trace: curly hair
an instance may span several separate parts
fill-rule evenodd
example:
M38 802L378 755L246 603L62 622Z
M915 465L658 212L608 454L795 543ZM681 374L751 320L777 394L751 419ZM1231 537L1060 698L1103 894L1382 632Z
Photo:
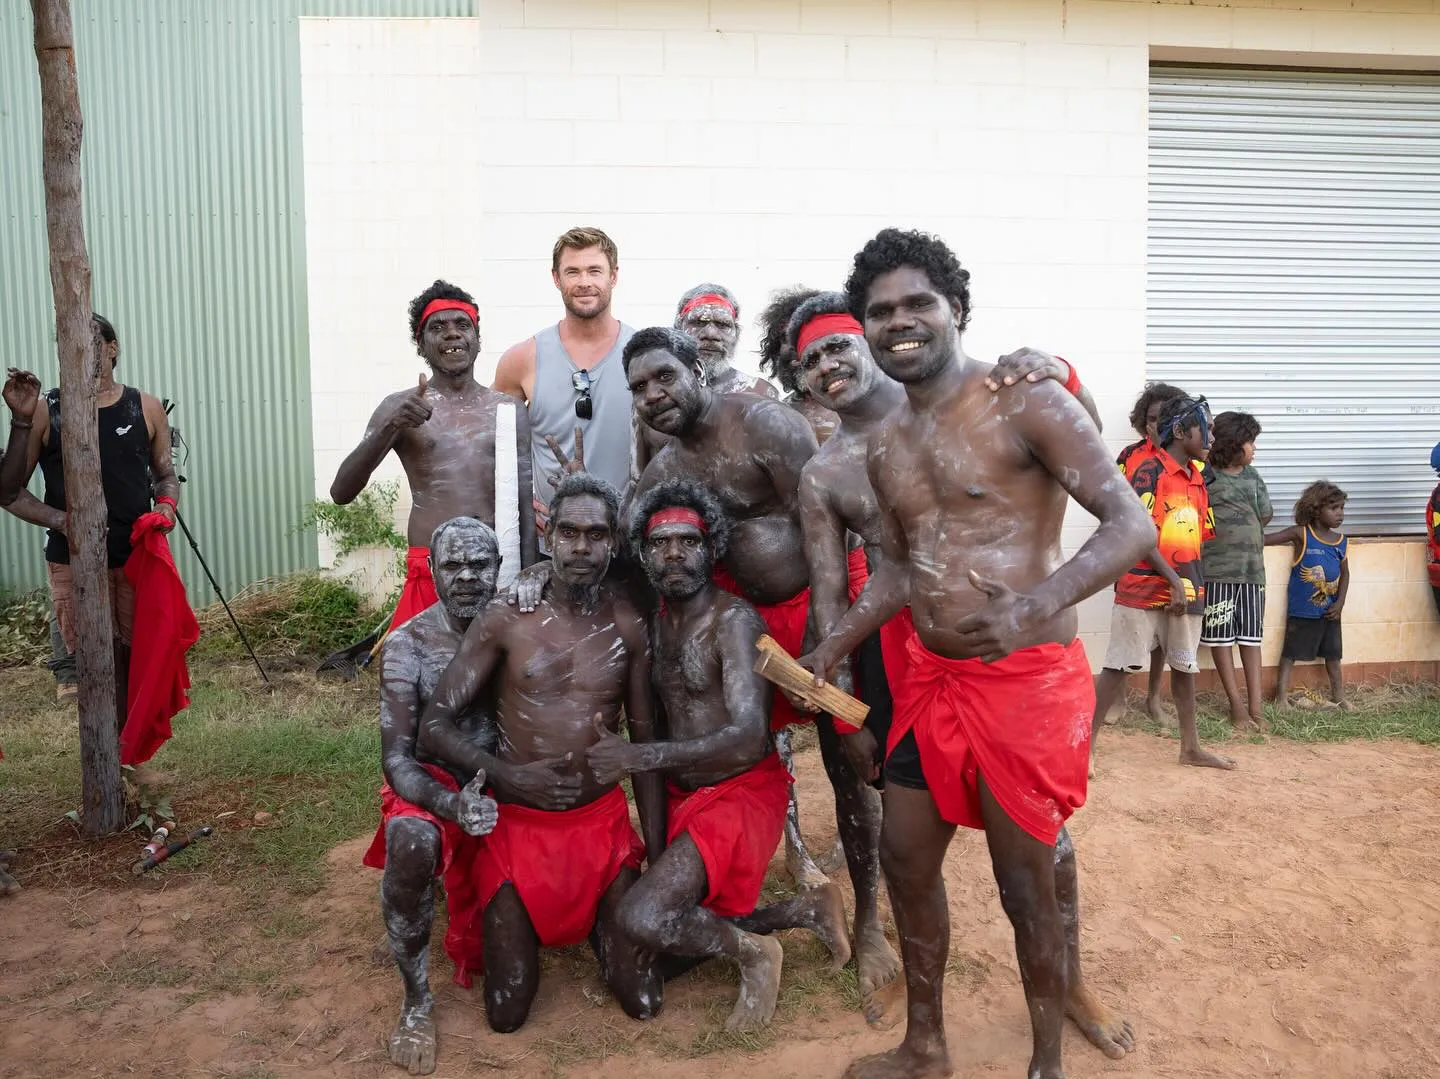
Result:
M792 353L797 353L798 337L805 324L818 315L833 314L849 314L849 301L846 293L836 292L824 292L813 296L798 307L792 315L786 329L786 348Z
M622 365L627 378L634 356L658 350L669 353L688 367L698 368L701 362L698 345L689 335L671 327L654 326L637 331L624 346L622 353Z
M1248 413L1236 411L1226 411L1214 417L1212 425L1212 441L1207 462L1215 468L1227 468L1239 461L1245 444L1253 442L1262 429L1258 421Z
M1129 415L1129 421L1132 427L1142 438L1147 436L1146 422L1149 410L1157 401L1163 403L1186 395L1185 391L1177 387L1161 382L1148 382L1138 397Z
M674 508L683 508L695 511L701 517L714 562L720 561L727 553L733 522L709 488L691 480L675 478L665 481L644 492L631 508L628 541L631 550L638 559L643 549L644 537L649 520L659 511Z
M759 352L759 366L766 375L777 380L785 391L795 398L807 397L805 389L799 382L793 363L793 356L786 343L786 332L790 318L799 306L820 292L799 285L779 290L772 294L769 304L761 312L758 319L761 336Z
M605 505L607 513L607 522L612 531L617 531L619 526L620 496L616 489L607 482L589 473L575 472L562 477L551 497L549 507L550 525L552 529L559 515L559 507L568 498L583 496L592 496L601 500Z
M469 293L446 281L437 279L431 286L410 301L408 308L409 325L412 339L415 343L417 352L423 354L421 350L421 317L426 307L433 301L439 299L455 300L475 306L477 301Z
M1320 480L1312 483L1303 490L1294 507L1294 518L1297 524L1303 526L1311 526L1318 522L1319 513L1326 507L1337 503L1344 504L1348 499L1348 494L1336 485L1326 480Z
M922 270L936 290L951 300L959 302L962 313L959 329L963 330L968 324L971 314L969 274L946 244L938 238L920 231L885 228L869 241L855 257L852 271L843 288L849 298L850 313L863 324L868 290L877 277L906 266Z

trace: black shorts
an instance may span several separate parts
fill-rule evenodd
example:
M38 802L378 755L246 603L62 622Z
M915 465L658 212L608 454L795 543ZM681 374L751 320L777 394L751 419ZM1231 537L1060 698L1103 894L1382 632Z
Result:
M1340 619L1289 617L1287 621L1281 658L1292 661L1307 662L1317 659L1338 660L1342 659L1342 642L1341 623Z
M879 634L875 633L866 638L852 656L852 668L857 695L870 707L863 727L873 735L876 743L878 762L883 764L893 713L893 700L884 666ZM880 777L872 784L882 790L884 785L885 771L882 766Z
M904 788L916 790L929 790L923 771L917 740L913 730L908 731L885 761L884 776L887 781Z

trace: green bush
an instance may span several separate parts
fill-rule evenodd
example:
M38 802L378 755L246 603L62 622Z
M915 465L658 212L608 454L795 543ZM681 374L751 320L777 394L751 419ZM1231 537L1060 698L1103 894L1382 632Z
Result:
M0 594L0 667L28 666L48 660L50 653L49 626L50 603L44 589L30 592Z

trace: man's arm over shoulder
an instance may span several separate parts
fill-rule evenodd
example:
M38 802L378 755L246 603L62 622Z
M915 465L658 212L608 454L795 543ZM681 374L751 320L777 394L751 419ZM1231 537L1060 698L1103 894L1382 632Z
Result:
M1012 387L1006 393L1024 396L1024 405L1012 409L1009 416L1032 454L1071 497L1099 520L1099 526L1076 554L1030 592L1031 596L1047 619L1117 579L1156 544L1154 524L1132 488L1117 471L1094 423L1079 402L1062 387L1049 382Z
M533 481L533 459L531 449L531 434L528 411L522 401L515 401L516 422L517 482L521 568L528 567L539 559L538 533L537 524L532 504L534 490Z
M533 394L536 369L536 345L533 337L513 345L504 352L498 362L491 388L509 395L528 405Z
M491 602L469 627L458 650L441 677L431 700L425 706L420 723L419 744L428 755L450 763L466 772L487 771L493 780L503 768L495 758L479 749L461 730L457 721L481 696L503 660L505 635L519 613L501 598Z

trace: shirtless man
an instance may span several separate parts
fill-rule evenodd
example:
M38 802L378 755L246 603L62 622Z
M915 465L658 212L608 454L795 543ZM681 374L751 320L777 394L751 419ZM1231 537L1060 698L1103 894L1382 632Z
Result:
M839 417L810 396L799 375L794 352L787 339L787 326L796 309L820 291L797 286L787 289L777 290L758 318L761 335L759 362L762 371L778 382L787 395L781 399L807 419L821 447L840 424Z
M376 468L393 449L401 461L411 489L406 582L391 625L392 630L438 600L430 572L430 538L439 524L458 516L472 516L495 528L504 560L501 584L508 584L522 565L528 565L537 558L534 522L526 504L533 487L530 470L530 435L527 417L514 401L477 383L473 374L479 350L478 311L471 295L439 279L409 303L409 328L418 353L430 368L430 376L421 375L416 388L391 393L375 411L360 442L341 465L329 491L335 504L349 504L364 490Z
M533 495L534 512L542 529L553 489L564 469L551 440L569 459L576 457L575 432L582 429L589 471L622 491L631 478L634 449L631 409L619 355L634 330L617 319L610 309L619 274L618 250L613 240L597 227L575 227L560 235L552 249L552 281L560 295L565 312L559 322L508 348L497 364L493 387L526 403L532 435L531 450L536 485Z
M800 525L798 488L800 471L818 448L810 428L799 414L779 402L746 394L720 396L703 383L697 347L689 337L666 327L638 331L623 354L636 412L644 423L673 438L647 467L637 486L635 498L668 479L688 479L710 490L734 523L727 551L714 566L715 583L756 606L771 636L792 655L803 653L809 602L808 574ZM865 782L846 764L829 721L817 724L822 756L835 792L838 829L857 898L857 919L862 925L879 924L874 908L878 887L879 804ZM856 939L857 965L893 968L893 954L877 931ZM772 706L772 728L778 733L791 724L813 719L779 694ZM803 888L823 885L827 880L812 864L796 875ZM863 553L849 565L863 572Z
M382 764L386 781L381 789L382 820L363 863L382 870L381 907L391 949L405 985L404 1003L389 1045L391 1061L413 1074L431 1074L436 1065L436 1032L428 973L429 945L434 913L434 878L444 879L449 922L445 943L459 985L470 986L473 971L481 966L472 866L478 849L475 838L489 833L496 823L496 803L483 793L484 774L455 773L417 747L420 717L471 622L494 596L500 560L495 532L477 519L461 517L446 521L435 530L431 543L432 572L439 601L391 632L382 654L380 711ZM456 723L481 748L493 751L496 732L489 699L482 696Z
M769 1023L776 1005L783 954L780 943L766 934L792 927L810 928L827 945L837 971L849 958L842 901L833 883L761 910L755 910L767 868L781 837L791 777L773 750L770 733L770 686L753 671L756 642L766 628L752 606L712 585L715 556L725 554L731 524L712 494L686 480L672 480L647 490L631 514L630 543L663 604L653 623L654 661L651 681L663 707L665 738L643 743L628 742L605 730L587 753L588 764L602 782L614 782L628 773L665 776L668 781L668 824L664 852L650 848L650 867L622 901L618 915L623 932L653 951L684 960L727 955L741 966L740 993L725 1029L750 1032Z
M656 855L664 846L663 782L658 775L637 776L633 784L646 842L642 843L630 824L627 801L616 780L598 781L584 762L585 751L600 738L596 724L615 730L623 707L633 742L651 741L650 653L645 619L614 589L602 582L617 543L618 494L605 482L582 472L562 479L552 499L547 541L553 556L549 586L534 615L504 603L492 604L475 620L425 712L420 745L464 773L486 771L500 805L499 823L481 846L474 868L478 908L483 911L484 989L488 1023L499 1033L517 1031L529 1014L539 983L539 948L569 945L590 938L604 980L627 1013L638 1020L652 1017L661 1005L661 980L650 957L616 930L616 909L635 879L647 848ZM478 746L454 721L480 699L494 676L500 744L493 754Z
M1056 858L1064 821L1084 801L1093 688L1072 606L1118 577L1153 544L1153 527L1112 463L1095 425L1069 393L1050 382L1018 382L996 394L987 383L992 368L963 356L958 337L969 316L968 274L942 242L922 234L886 229L860 251L846 289L871 351L887 375L904 384L907 400L871 433L867 471L881 508L882 558L860 599L807 661L821 678L909 602L916 634L907 643L909 666L895 704L893 750L886 763L885 813L881 852L904 954L908 1004L908 1031L899 1049L852 1063L850 1079L951 1075L941 1009L950 924L941 870L956 824L984 828L1004 910L1012 922L1034 1037L1030 1079L1062 1079L1061 1032L1068 1013L1106 1054L1120 1057L1134 1045L1128 1022L1113 1017L1078 979L1078 905L1072 857ZM1068 493L1099 520L1099 527L1073 559L1064 562L1059 537Z

